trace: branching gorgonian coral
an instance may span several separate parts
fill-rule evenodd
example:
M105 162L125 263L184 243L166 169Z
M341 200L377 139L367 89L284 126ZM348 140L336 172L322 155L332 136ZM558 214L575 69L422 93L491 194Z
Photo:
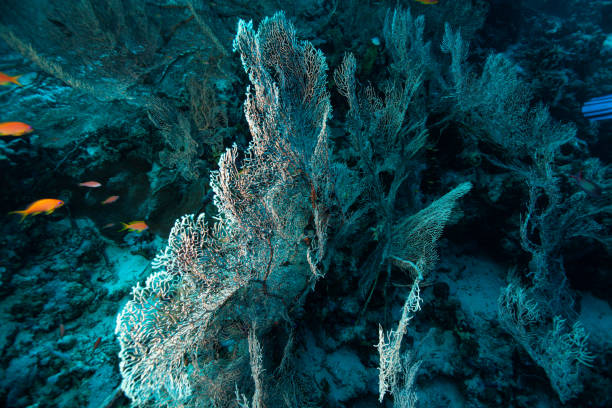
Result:
M222 407L232 399L235 385L249 376L247 329L252 326L264 331L275 319L283 318L321 274L319 265L324 253L327 229L329 187L326 121L330 110L329 97L325 89L326 69L324 58L310 43L297 41L294 29L281 12L262 22L256 33L251 24L240 20L233 48L240 54L252 85L248 88L245 112L253 139L242 160L235 145L223 154L211 182L215 194L214 201L219 213L217 222L211 229L204 221L204 216L187 215L177 221L170 235L167 248L155 258L154 272L142 286L136 285L133 296L118 316L116 332L119 340L123 391L138 405L150 403L160 406L202 406L213 403Z

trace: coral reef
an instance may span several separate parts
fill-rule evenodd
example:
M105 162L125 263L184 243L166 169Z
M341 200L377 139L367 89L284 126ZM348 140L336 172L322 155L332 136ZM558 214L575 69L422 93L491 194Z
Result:
M0 122L19 121L31 126L31 133L0 136L0 167L3 189L0 258L0 405L12 407L261 407L576 406L612 406L611 297L610 121L589 122L579 109L590 98L612 93L610 1L416 1L260 1L10 0L0 2ZM11 213L45 197L65 202L53 212L21 217ZM140 230L121 229L139 219Z

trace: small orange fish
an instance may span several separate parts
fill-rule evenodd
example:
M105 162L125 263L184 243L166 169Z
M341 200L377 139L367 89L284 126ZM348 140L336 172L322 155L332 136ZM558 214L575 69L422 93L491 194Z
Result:
M18 78L22 75L12 76L10 76L2 72L0 72L0 85L8 85L11 83L13 83L17 85L22 86L22 84L18 82Z
M96 350L99 346L101 342L101 337L98 337L93 346L93 348L92 352Z
M139 233L147 229L148 229L148 225L143 221L132 221L132 222L125 224L127 223L120 223L124 226L123 227L120 231L122 231L126 230L139 232Z
M110 228L116 225L114 222L112 222L107 224L106 224L101 228L105 229Z
M93 188L97 188L101 186L102 184L96 181L86 181L88 182L83 182L78 184L79 186L84 187Z
M438 0L415 0L418 2L427 5L437 4L438 2Z
M63 324L60 324L59 328L60 338L63 338L65 333L65 328Z
M6 122L0 123L0 136L21 136L28 133L32 132L33 128L29 125L25 123L13 121L14 122Z
M31 204L24 210L11 211L9 214L22 214L21 222L29 215L37 215L41 213L51 214L54 210L65 204L62 200L54 199L41 199Z
M103 205L110 204L116 202L119 198L119 196L109 196L109 197L105 199L105 200L100 203Z

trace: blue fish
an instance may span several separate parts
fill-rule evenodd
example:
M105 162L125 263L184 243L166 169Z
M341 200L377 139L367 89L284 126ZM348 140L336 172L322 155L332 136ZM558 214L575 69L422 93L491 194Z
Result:
M582 112L585 117L590 120L598 121L599 120L612 119L612 94L608 95L591 99L584 104L582 108Z

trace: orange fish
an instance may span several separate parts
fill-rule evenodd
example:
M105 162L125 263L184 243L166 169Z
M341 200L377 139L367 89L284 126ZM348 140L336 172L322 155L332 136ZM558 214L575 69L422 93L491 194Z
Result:
M109 197L105 199L105 200L100 203L103 205L104 205L116 202L119 198L119 196L109 196Z
M65 333L65 328L63 324L60 324L59 329L60 334L60 338L63 338Z
M28 206L25 210L10 211L9 214L22 214L21 222L29 215L37 215L41 213L51 214L54 210L64 205L64 201L56 199L51 199L47 198L36 201Z
M23 122L19 122L13 121L15 122L6 122L0 123L0 136L21 136L28 133L32 132L33 128L29 125Z
M101 342L101 337L98 337L94 344L92 352L96 350L99 346Z
M105 229L115 226L115 223L113 222L106 224L101 228Z
M102 184L96 181L86 181L88 182L84 182L77 184L82 187L96 188L101 186Z
M13 83L17 85L22 86L22 84L18 82L18 78L22 75L12 76L10 76L2 72L0 72L0 85L8 85L11 83Z
M417 2L428 5L435 4L439 3L438 2L438 0L416 0Z
M148 225L143 221L132 221L132 222L125 224L127 223L120 223L124 226L123 227L120 231L124 231L125 230L141 232L147 229L148 229Z

